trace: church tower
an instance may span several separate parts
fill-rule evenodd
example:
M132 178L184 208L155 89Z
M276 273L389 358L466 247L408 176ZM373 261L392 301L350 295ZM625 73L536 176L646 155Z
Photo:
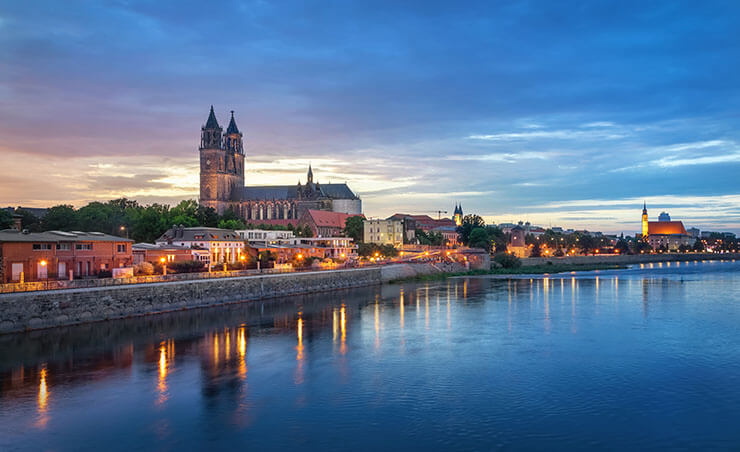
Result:
M642 214L642 238L643 240L647 240L649 233L648 219L648 215L646 207L646 203L644 201L644 204Z
M236 126L232 110L232 116L225 136L222 136L223 129L219 125L212 105L206 124L202 127L200 151L200 204L207 207L213 207L220 215L230 207L230 201L238 200L239 192L244 186L244 156L242 140L242 135Z
M460 226L462 225L463 213L462 209L461 204L456 204L453 217L456 226Z

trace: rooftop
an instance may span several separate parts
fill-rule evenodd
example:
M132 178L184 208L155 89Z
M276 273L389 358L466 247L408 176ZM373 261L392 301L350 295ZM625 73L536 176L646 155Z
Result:
M67 242L90 241L104 241L127 242L134 242L132 240L99 232L65 231L27 232L26 233L12 229L0 230L0 242Z

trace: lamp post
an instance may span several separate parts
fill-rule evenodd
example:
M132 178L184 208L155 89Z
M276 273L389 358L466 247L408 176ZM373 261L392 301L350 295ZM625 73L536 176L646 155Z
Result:
M163 276L166 276L167 274L167 270L166 261L165 257L161 257L160 260L163 266Z

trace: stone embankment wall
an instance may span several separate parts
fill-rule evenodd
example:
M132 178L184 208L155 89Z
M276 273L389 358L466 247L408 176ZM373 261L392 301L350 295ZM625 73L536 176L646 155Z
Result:
M740 258L740 254L650 254L630 255L586 256L552 257L526 258L521 260L523 266L544 265L548 263L573 265L578 264L606 264L623 265L656 262L681 261L709 260L732 259L736 259Z
M0 294L0 333L14 332L151 314L270 298L373 285L416 275L450 271L455 269L439 268L439 264L403 264L344 270L277 274L228 278L140 284L123 286Z

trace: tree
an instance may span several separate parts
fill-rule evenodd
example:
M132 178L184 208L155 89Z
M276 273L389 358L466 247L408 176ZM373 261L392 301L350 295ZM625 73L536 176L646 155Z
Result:
M246 229L244 222L238 219L221 219L218 224L218 228L224 229L237 230L242 229Z
M521 262L519 258L512 254L504 253L499 253L494 256L493 261L500 265L504 268L516 268L521 266Z
M423 245L436 246L442 246L445 242L444 236L441 233L432 231L426 232L421 229L415 229L415 236L419 244Z
M13 225L13 219L12 214L5 209L0 209L0 230L4 229L8 229L12 227Z
M345 236L349 237L353 239L356 244L363 241L364 224L364 219L360 216L352 216L347 218L345 222L345 226L343 230Z
M490 225L485 227L488 234L489 238L492 242L495 248L495 252L505 252L507 248L507 240L506 236L500 228Z
M465 245L469 245L469 238L471 233L473 229L478 228L485 228L485 222L479 215L467 215L463 218L462 223L457 229L459 241Z
M469 246L473 248L479 248L484 249L490 251L491 246L491 242L488 235L487 231L482 227L478 227L473 229L470 233L469 238Z
M38 232L42 230L39 218L30 212L26 210L21 208L17 208L14 213L21 216L21 224L22 229L27 229L31 232Z
M198 212L199 207L196 201L192 200L183 200L174 207L169 210L169 223L176 225L182 225L186 227L193 227L199 225Z
M215 209L211 208L213 207L198 206L195 216L198 225L204 227L217 227L219 221L219 217Z
M541 252L540 248L539 243L536 242L532 244L531 252L530 253L530 257L541 257ZM561 252L562 254L562 249Z
M42 226L44 230L51 230L70 231L78 228L77 223L77 214L72 205L60 205L49 208L42 221Z
M694 245L693 246L693 250L697 252L703 252L705 249L704 243L699 239L697 238Z
M642 240L636 240L634 244L633 249L634 254L649 253L652 251L652 247L646 242Z
M615 246L615 250L616 250L621 254L625 254L629 253L629 245L625 239L624 238L620 238Z

